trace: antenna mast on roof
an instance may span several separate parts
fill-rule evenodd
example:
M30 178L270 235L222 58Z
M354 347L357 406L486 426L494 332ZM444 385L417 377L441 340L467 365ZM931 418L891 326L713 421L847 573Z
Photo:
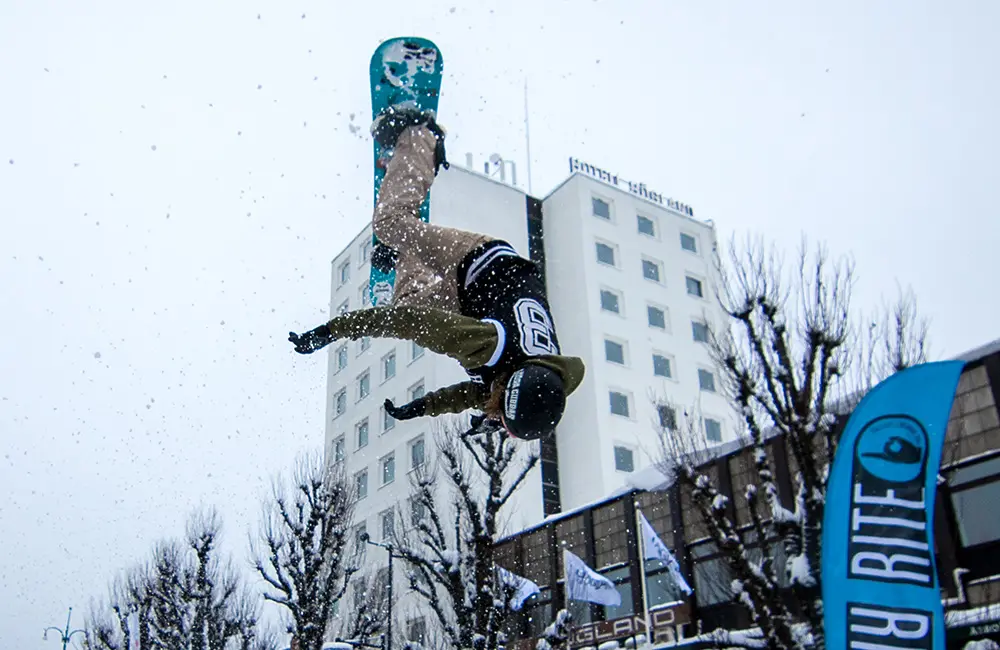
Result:
M528 93L527 78L525 78L524 85L524 107L525 115L524 119L525 123L526 150L527 156L527 191L530 196L531 194L531 164L530 141L528 105Z

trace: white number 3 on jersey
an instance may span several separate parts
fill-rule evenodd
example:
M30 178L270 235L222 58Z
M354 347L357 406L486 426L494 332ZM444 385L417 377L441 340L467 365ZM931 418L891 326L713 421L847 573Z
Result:
M552 322L547 312L536 300L529 298L521 298L515 305L514 309L519 329L520 344L525 353L530 356L549 355L559 354L559 349L555 342Z

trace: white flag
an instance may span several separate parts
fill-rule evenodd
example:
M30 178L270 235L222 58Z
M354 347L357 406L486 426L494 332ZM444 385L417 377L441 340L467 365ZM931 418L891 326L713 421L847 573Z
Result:
M509 604L512 610L516 611L521 609L525 601L534 595L540 593L540 587L532 581L498 566L497 569L502 582L508 586L517 587L516 591L512 596Z
M656 534L652 526L640 511L639 515L642 528L644 555L644 560L659 560L665 563L671 576L682 591L689 595L693 592L681 572L676 559L667 547Z
M129 646L128 650L139 650L140 646L139 617L138 612L132 612L127 616L127 621L129 636Z
M568 599L587 601L610 606L617 606L621 604L621 596L612 582L608 579L589 568L584 561L564 548L564 560L567 595Z

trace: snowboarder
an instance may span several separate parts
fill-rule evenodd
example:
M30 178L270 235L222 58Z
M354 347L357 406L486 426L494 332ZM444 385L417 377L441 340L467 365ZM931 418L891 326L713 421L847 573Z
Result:
M395 149L385 172L373 219L374 236L398 252L396 288L392 306L352 311L301 335L291 332L289 338L298 353L309 354L341 338L381 337L411 340L430 350L455 358L470 376L470 380L436 390L399 407L386 400L385 408L392 417L400 420L476 409L517 438L532 440L550 434L562 416L567 398L580 384L586 371L580 358L561 355L539 266L517 254L510 243L484 235L436 225L419 220L419 209L441 165L445 165L444 133L430 113L396 109L381 114L372 125L372 135L385 147Z

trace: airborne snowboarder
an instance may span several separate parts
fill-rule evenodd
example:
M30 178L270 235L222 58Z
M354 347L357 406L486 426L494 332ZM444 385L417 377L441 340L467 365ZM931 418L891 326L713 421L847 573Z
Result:
M300 354L309 354L341 338L381 337L411 340L428 349L455 358L469 375L471 380L436 390L399 407L386 400L385 407L391 416L401 420L477 409L517 438L532 440L550 434L563 415L567 396L579 386L586 372L581 358L561 355L539 266L517 254L509 243L483 235L427 223L418 218L420 207L441 165L445 165L444 134L431 112L391 108L377 117L372 126L372 136L384 147L395 150L386 169L373 218L373 229L377 239L398 252L396 284L392 306L358 310L342 315L303 334L289 333L289 339Z

